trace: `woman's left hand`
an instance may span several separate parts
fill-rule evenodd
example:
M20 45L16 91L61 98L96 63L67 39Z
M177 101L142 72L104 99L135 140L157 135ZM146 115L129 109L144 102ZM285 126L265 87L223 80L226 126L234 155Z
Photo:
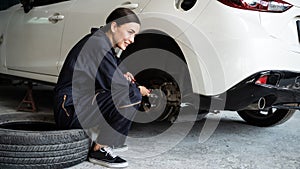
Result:
M133 83L136 81L133 75L129 72L128 72L124 74L124 77L129 81Z
M151 91L150 90L143 86L138 86L138 87L140 90L141 95L144 96L149 96Z

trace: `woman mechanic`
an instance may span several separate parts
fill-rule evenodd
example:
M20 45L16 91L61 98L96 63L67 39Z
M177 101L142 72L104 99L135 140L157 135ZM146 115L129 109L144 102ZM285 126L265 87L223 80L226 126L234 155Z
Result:
M55 94L55 102L54 113L57 126L61 129L87 129L97 136L89 152L89 160L94 163L110 167L128 167L127 161L118 156L114 155L111 147L123 145L135 114L143 96L149 95L150 91L143 86L137 86L134 82L134 76L130 73L123 73L119 66L119 60L113 48L119 48L124 51L127 46L134 42L134 38L140 29L140 21L137 15L129 9L125 8L117 8L107 17L105 26L99 29L92 29L91 33L82 38L70 51L64 63L54 90Z

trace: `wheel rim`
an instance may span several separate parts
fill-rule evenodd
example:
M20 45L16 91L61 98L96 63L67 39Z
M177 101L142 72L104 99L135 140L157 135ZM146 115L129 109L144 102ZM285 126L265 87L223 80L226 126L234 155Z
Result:
M181 97L181 96L178 85L177 84L172 77L168 74L159 70L147 70L137 76L138 81L146 82L141 84L144 85L148 88L152 90L150 96L151 97L144 97L143 100L143 106L144 110L153 116L156 116L155 120L162 121L160 120L165 120L172 112L172 107L180 105ZM140 80L139 77L143 77ZM150 71L151 73L147 72ZM155 73L152 72L154 71Z
M269 111L264 111L258 110L252 111L248 113L247 114L252 117L254 118L263 119L267 119L271 117L276 113L278 113L278 110L275 108L271 108L269 109L267 110Z

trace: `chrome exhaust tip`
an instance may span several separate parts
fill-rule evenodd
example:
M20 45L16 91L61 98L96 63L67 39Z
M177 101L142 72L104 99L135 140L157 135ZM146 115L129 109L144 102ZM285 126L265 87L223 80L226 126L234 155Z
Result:
M266 107L266 99L263 97L261 97L258 102L258 104L257 104L259 109L262 110Z

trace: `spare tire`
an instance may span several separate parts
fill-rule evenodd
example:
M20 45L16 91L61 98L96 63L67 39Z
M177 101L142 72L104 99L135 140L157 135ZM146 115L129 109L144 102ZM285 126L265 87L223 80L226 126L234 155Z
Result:
M0 168L47 168L51 169L56 168L63 168L72 166L80 163L86 160L90 143L90 141L86 134L82 129L64 130L57 130L53 118L53 114L27 113L12 113L8 114L0 114Z

